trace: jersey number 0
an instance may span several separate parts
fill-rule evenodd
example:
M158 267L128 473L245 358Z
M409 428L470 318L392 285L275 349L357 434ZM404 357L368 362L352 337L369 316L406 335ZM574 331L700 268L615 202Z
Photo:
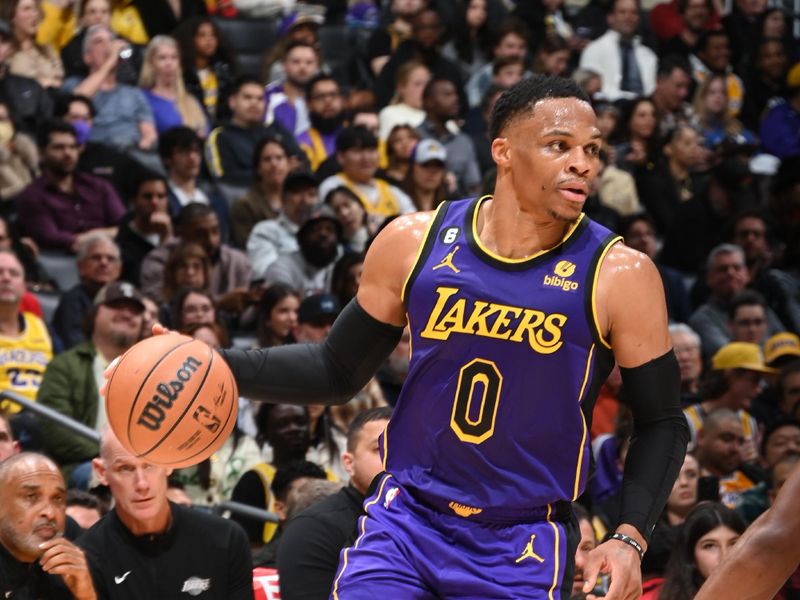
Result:
M481 359L475 359L461 368L452 413L450 426L461 441L478 445L493 435L503 378L494 362ZM480 398L480 408L474 411L473 406L473 400L476 396ZM478 413L472 418L473 411Z

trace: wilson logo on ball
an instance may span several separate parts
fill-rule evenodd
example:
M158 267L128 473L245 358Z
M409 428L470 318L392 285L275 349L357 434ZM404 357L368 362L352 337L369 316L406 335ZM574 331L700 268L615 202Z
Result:
M188 381L203 363L190 355L177 371L173 379L167 383L162 382L156 385L156 392L147 403L138 418L137 423L153 431L159 430L167 414L166 410L170 410Z

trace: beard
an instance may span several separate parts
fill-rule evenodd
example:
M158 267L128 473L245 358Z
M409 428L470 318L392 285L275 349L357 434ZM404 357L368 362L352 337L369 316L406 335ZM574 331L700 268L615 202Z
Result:
M316 129L323 134L331 134L338 130L344 124L344 114L340 113L336 116L327 118L322 116L319 114L311 112L309 116L312 127Z
M301 253L307 262L318 268L323 268L329 265L336 259L337 253L337 245L334 244L329 247L314 244L306 241L299 242Z

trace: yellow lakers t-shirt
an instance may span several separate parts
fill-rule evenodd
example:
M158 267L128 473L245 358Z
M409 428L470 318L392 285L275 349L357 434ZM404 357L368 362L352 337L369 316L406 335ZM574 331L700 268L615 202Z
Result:
M44 322L36 316L27 312L23 313L24 331L18 336L0 336L0 389L11 391L31 400L35 400L46 367L52 358L52 342ZM21 409L21 405L5 400L0 403L0 410L17 414Z

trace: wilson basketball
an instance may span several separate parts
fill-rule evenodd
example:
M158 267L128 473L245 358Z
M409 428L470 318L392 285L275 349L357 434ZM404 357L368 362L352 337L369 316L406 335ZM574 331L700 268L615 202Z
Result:
M134 455L154 464L172 468L186 467L201 462L218 450L230 434L237 419L238 397L236 383L230 370L222 357L204 342L174 332L148 338L136 344L121 356L107 383L105 401L109 424L123 446Z

